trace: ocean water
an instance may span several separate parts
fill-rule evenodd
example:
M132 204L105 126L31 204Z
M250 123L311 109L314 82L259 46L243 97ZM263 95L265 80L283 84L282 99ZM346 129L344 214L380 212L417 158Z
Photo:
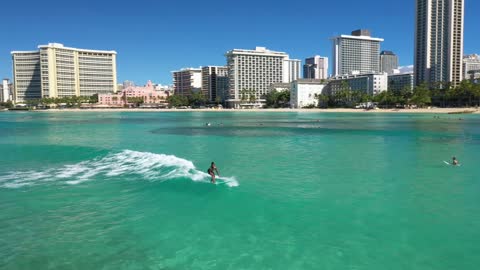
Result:
M425 270L478 269L480 265L480 116L476 115L443 115L438 119L429 114L374 114L214 112L145 113L69 112L1 112L0 120L0 269L328 269L375 270L420 269ZM222 177L216 185L210 184L206 171L212 161L216 162ZM444 164L456 155L463 166L455 167Z

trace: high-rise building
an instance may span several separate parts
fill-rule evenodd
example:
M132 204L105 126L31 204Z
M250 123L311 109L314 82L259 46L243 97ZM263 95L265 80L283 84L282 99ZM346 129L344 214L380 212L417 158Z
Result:
M390 74L393 74L394 70L399 68L398 67L398 56L396 55L391 51L382 51L380 55L380 71L383 72Z
M327 57L323 57L316 55L318 56L311 57L306 59L303 68L303 75L305 79L327 79L328 77L328 59Z
M226 53L229 82L229 89L226 96L226 102L229 107L239 107L243 103L251 102L253 97L256 103L264 103L266 94L270 91L272 84L279 83L289 83L299 78L300 74L300 60L289 59L289 55L284 52L278 52L269 50L263 47L258 47L254 50L235 49ZM244 99L248 95L248 100Z
M18 103L22 103L28 100L35 99L39 99L42 97L42 93L40 59L40 53L37 51L25 51L21 52L12 52L13 58L13 64L14 86L15 87L14 94L14 102Z
M202 91L207 98L208 101L213 102L217 101L217 96L223 102L225 93L228 89L228 68L221 66L206 66L202 68Z
M380 72L380 65L379 61L380 49L380 45L383 39L379 38L373 38L368 30L356 30L351 33L351 35L342 35L333 38L333 68L334 76L339 76L357 73L361 74L368 73L376 73Z
M172 71L173 77L174 91L174 95L189 96L194 92L202 91L202 72L201 68L185 68L178 71Z
M100 94L116 92L117 88L116 61L116 51L109 51L89 50L65 47L61 44L53 43L39 46L39 51L12 51L15 92L15 102L23 102L29 99L48 97L91 96L95 94Z
M0 96L0 102L6 102L10 100L11 100L10 84L9 79L3 79L2 83L0 86L0 91L1 89Z
M463 70L464 76L463 74L463 79L476 79L474 75L480 73L480 56L476 54L471 54L473 55L468 55L464 56L463 61Z
M416 86L422 83L426 83L432 86L436 86L445 87L445 83L450 83L454 86L458 85L464 75L462 72L464 16L464 0L416 0L415 53L415 74Z

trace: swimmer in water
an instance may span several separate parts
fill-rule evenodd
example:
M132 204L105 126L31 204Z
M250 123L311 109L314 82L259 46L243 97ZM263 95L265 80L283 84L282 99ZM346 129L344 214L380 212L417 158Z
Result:
M455 166L459 165L459 163L457 159L455 158L457 157L453 157L452 160L452 165Z

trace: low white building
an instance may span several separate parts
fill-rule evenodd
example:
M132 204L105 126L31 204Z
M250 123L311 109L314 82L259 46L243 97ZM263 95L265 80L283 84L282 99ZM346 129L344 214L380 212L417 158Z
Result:
M354 73L354 74L342 76L338 76L333 78L329 81L327 91L329 95L333 95L342 90L360 91L370 95L376 95L380 93L388 90L388 73L378 73L362 74Z
M290 104L291 108L303 108L308 106L312 106L312 105L316 107L318 104L318 100L315 96L322 94L323 91L326 85L322 80L310 79L300 79L291 83Z

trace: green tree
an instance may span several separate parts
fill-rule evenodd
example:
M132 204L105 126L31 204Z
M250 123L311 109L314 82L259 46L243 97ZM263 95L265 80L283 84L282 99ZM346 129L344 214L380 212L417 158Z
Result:
M252 101L255 102L254 98L252 98L252 93L254 93L254 90L248 89L242 89L240 92L240 98L242 103L248 102L246 101L253 102L250 100L254 100Z
M423 85L418 86L414 89L413 94L411 100L411 104L417 105L419 107L423 107L427 105L431 104L431 91L427 88L425 84L421 84Z
M14 107L13 104L13 102L9 100L10 101L4 102L0 102L0 108L5 108L10 109Z
M40 103L40 99L28 99L30 100L26 100L26 102L25 102L27 106L27 107L31 108L39 105Z
M325 94L316 94L316 96L315 96L318 101L318 107L323 108L328 108L329 106L330 100L330 96L329 96Z
M176 95L172 95L167 98L167 101L170 107L175 107L188 106L189 104L188 98L184 96Z
M250 103L255 103L257 99L255 94L254 91L250 90L249 94L247 95L249 95L249 99L248 99Z
M473 104L473 102L476 98L475 91L475 87L473 83L469 80L463 80L457 88L456 90L460 92L459 93L461 97L461 101L459 102L461 106L467 106L471 107Z
M203 93L202 91L197 91L193 92L191 91L189 96L188 97L188 101L190 105L196 106L205 105L207 99Z
M273 90L272 90L265 96L266 102L266 107L271 108L276 108L287 107L289 106L290 98L290 91L286 90L281 91Z
M218 105L222 102L222 98L221 97L217 95L215 99L215 103Z
M284 107L289 107L290 101L290 91L286 90L284 90L279 92L277 101L278 105L276 106L286 108Z
M278 92L277 90L273 90L268 93L267 93L265 97L266 101L266 107L271 108L275 108L275 107L278 103L278 96L279 98Z
M127 97L128 104L129 103L135 104L134 105L135 107L139 107L140 105L144 103L144 98L142 97Z
M391 91L384 91L379 94L378 94L374 97L374 101L379 103L382 107L390 108L397 103L397 99L393 92Z
M95 95L90 96L88 103L89 103L93 104L98 103L98 94L93 94Z

